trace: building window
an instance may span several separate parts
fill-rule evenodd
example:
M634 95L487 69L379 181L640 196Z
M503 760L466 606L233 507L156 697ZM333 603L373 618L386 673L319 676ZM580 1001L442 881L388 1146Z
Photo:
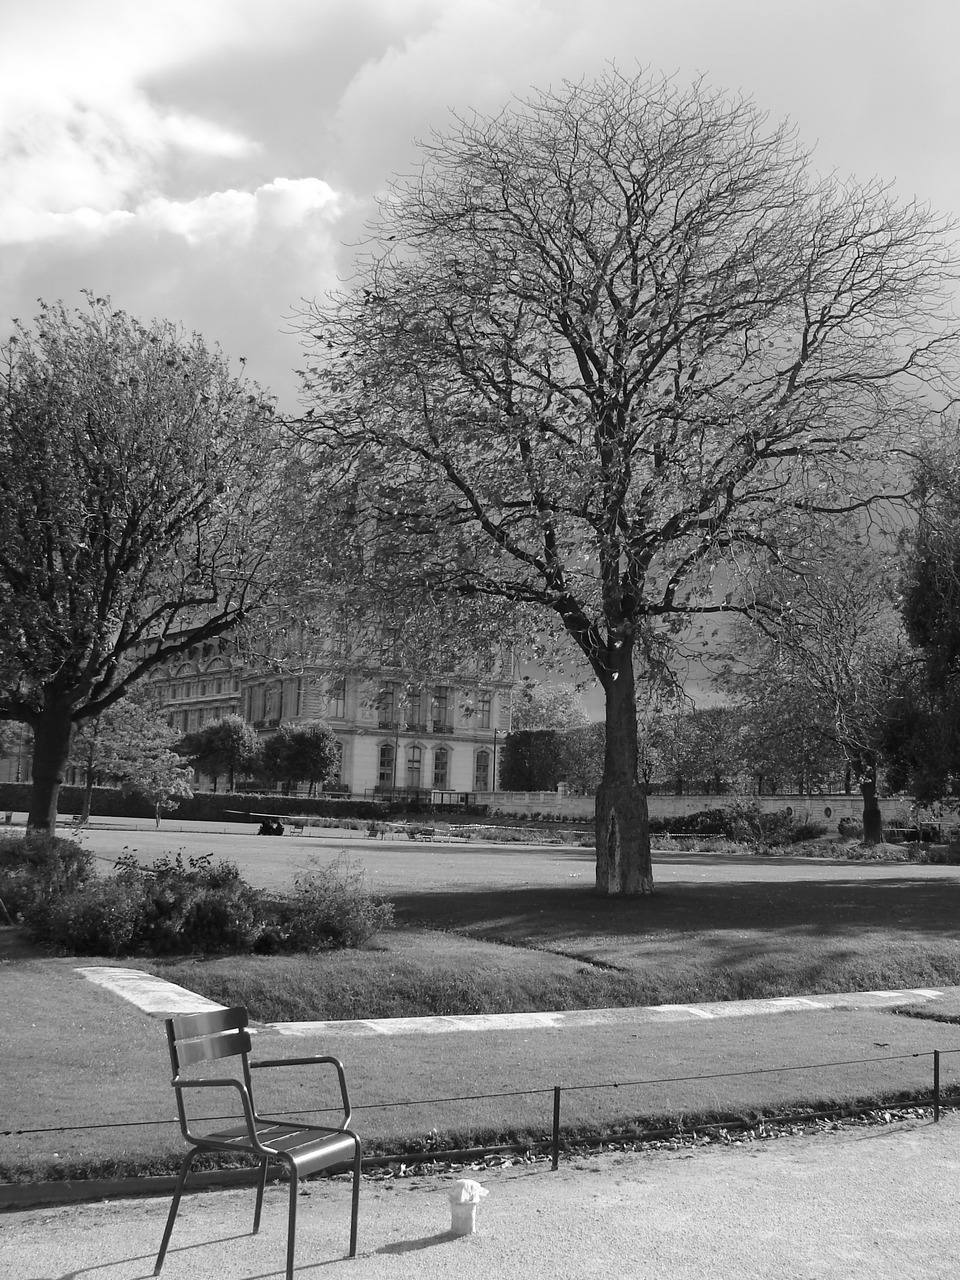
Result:
M340 677L331 684L328 699L329 714L332 718L343 719L346 715L346 684L345 677Z
M449 785L449 764L450 752L445 748L441 747L434 750L433 788L437 790L447 790Z
M389 627L384 629L381 639L381 663L386 666L396 666L401 664L401 632L399 627Z
M419 729L425 728L423 716L423 691L419 689L413 689L408 692L406 706L406 722L408 727Z
M391 683L382 687L377 700L378 718L378 727L393 727L395 720L395 707L396 701L395 688Z
M477 752L475 759L475 780L474 791L483 792L490 790L490 753L484 750Z
M491 725L491 717L492 697L489 692L484 692L480 694L478 701L478 715L477 726L481 729L490 729Z
M394 745L390 743L381 744L379 752L378 783L379 787L394 787Z
M349 637L347 623L346 619L341 617L337 621L333 637L332 646L334 654L339 657L345 657L349 649Z
M337 739L335 746L335 757L329 780L337 785L342 781L343 759L343 743Z
M432 723L434 732L443 732L452 730L452 707L451 688L444 686L436 687L432 701Z
M266 687L264 714L268 720L279 720L281 713L282 683L278 681Z
M422 748L417 745L412 745L407 748L406 757L406 788L419 790L421 786L422 764Z

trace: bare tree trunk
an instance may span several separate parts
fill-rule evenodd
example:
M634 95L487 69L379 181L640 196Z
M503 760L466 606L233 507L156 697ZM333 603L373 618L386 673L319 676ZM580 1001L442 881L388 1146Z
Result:
M605 681L606 707L606 746L603 777L596 798L596 889L603 895L636 896L653 892L647 797L638 779L638 737L632 651L625 644L612 652L616 658L616 668L609 672Z
M63 782L70 749L72 723L71 708L47 696L42 711L32 725L34 737L31 796L27 824L28 828L53 834L56 826L58 796Z

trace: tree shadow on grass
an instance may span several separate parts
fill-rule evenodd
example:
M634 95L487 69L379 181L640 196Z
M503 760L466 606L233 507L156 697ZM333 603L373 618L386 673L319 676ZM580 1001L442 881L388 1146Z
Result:
M660 935L711 932L762 932L842 938L868 932L960 939L960 877L918 877L906 871L902 876L886 876L881 880L831 877L829 881L798 879L785 882L671 883L649 897L618 899L600 897L588 886L523 886L498 889L460 889L391 895L398 924L462 931L476 938L528 946L553 946L573 937L586 935L638 941Z

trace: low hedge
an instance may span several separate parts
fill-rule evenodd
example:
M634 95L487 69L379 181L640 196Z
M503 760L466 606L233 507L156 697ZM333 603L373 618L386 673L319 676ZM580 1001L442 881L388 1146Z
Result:
M405 811L406 805L389 806L375 802L344 799L329 796L307 797L298 795L200 792L188 799L180 799L175 812L176 818L189 821L245 822L252 821L248 814L267 811L278 814L306 814L329 817L345 816L369 819L381 817L386 813ZM135 794L125 795L120 789L99 787L92 790L91 815L105 817L154 818L154 805ZM29 811L31 789L29 784L0 783L0 811ZM59 794L58 811L62 816L80 813L84 789L74 786L63 786Z

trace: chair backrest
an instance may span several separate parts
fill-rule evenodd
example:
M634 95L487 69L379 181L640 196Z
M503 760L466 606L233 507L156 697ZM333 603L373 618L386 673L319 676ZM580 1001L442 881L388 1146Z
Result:
M248 1017L246 1009L240 1007L173 1016L165 1021L174 1077L178 1076L183 1069L198 1062L214 1060L236 1055L246 1056L251 1048L251 1038L247 1029Z
M180 1086L183 1071L194 1064L239 1056L242 1069L240 1082L252 1108L252 1085L248 1057L251 1047L251 1037L247 1029L248 1015L243 1006L192 1014L178 1015L165 1020L181 1133L190 1141L195 1141L198 1136L191 1132L184 1095L184 1088ZM252 1123L248 1114L246 1123Z

